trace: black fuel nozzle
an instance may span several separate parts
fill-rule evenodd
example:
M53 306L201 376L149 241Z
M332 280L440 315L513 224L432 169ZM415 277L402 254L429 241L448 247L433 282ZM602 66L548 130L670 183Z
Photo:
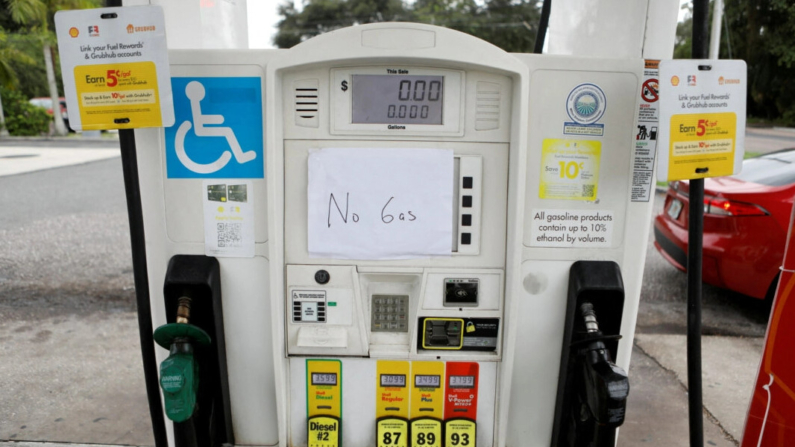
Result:
M629 383L627 374L624 370L613 363L609 350L605 347L604 340L616 338L613 336L605 337L600 330L596 314L592 305L586 302L579 307L585 329L584 337L579 343L578 353L580 368L580 384L581 422L592 420L594 424L590 446L613 446L615 441L615 429L623 424L626 411L626 404L629 391Z

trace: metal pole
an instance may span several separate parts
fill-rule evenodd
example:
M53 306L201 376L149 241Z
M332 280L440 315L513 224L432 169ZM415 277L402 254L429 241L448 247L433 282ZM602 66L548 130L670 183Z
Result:
M139 331L145 382L146 387L155 445L157 447L169 447L158 379L158 367L154 346L147 264L146 258L145 237L137 158L137 153L134 129L120 129L119 134L122 168L124 180L130 233L133 269ZM122 0L105 0L106 7L122 7Z
M704 179L694 179L689 182L689 217L687 273L688 277L687 330L688 397L689 406L690 447L703 447L703 413L702 390L701 339L701 324L702 270ZM693 16L692 59L703 59L707 57L708 0L693 0Z
M713 16L710 36L709 59L715 60L719 59L719 54L721 35L721 22L723 14L723 0L713 0Z
M5 121L3 111L2 102L2 98L0 98L0 137L6 136L10 136L5 126Z
M536 37L534 47L534 53L538 54L542 54L546 36L548 29L549 18L551 10L551 0L544 0L543 3L539 22L539 26Z

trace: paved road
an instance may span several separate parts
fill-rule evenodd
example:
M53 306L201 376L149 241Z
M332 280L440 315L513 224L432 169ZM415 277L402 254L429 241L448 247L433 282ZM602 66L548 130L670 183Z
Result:
M97 442L152 445L137 333L128 228L120 159L114 159L17 175L0 177L0 209L12 211L0 213L0 360L0 375L3 385L0 390L0 440L43 440L59 442ZM22 154L49 145L40 142L18 149ZM71 150L63 141L48 144ZM104 142L96 145L98 151L115 143ZM13 162L12 158L0 160L0 164Z
M13 440L152 445L137 337L127 221L119 158L10 176L0 176L0 209L14 211L0 213L0 358L13 360L0 362L0 375L5 386L0 387L0 408L13 410L0 412L0 441ZM649 246L638 324L638 337L630 371L633 383L627 421L618 445L679 446L686 437L686 395L681 364L685 316L686 276L668 264ZM704 320L710 351L732 357L745 352L744 367L728 368L717 358L704 360L717 365L714 369L736 370L736 377L714 377L705 383L705 403L709 412L722 423L706 423L707 440L716 446L733 445L740 435L744 399L750 391L750 378L757 365L752 359L761 344L767 318L766 310L752 299L704 285ZM757 152L795 146L795 133L786 131L755 132ZM0 148L82 148L75 142L0 142ZM719 412L724 394L738 395L733 414ZM117 143L101 141L90 146L98 150ZM711 402L706 395L722 386ZM13 162L11 157L0 162Z

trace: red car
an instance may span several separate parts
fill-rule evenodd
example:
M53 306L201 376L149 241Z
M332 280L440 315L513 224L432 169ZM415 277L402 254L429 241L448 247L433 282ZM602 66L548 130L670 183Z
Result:
M705 179L703 258L703 282L728 289L759 299L772 299L783 258L788 227L795 194L795 147L744 160L741 174L729 177ZM673 181L669 185L663 210L655 219L654 226L655 246L662 256L679 270L686 271L688 226L689 186L688 181Z

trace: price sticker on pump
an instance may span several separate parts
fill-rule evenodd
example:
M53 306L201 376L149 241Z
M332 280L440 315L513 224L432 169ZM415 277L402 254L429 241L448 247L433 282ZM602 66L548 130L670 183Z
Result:
M660 128L658 144L658 181L693 179L733 175L740 172L744 155L744 142L746 118L747 69L745 61L692 60L673 60L660 62Z
M173 126L174 114L166 39L164 14L161 6L146 6L106 8L57 12L55 19L62 73L70 127L76 130L102 130Z
M539 197L543 199L553 199L591 201L595 201L597 197L601 149L601 142L592 140L545 139L542 144L542 158L540 180Z

